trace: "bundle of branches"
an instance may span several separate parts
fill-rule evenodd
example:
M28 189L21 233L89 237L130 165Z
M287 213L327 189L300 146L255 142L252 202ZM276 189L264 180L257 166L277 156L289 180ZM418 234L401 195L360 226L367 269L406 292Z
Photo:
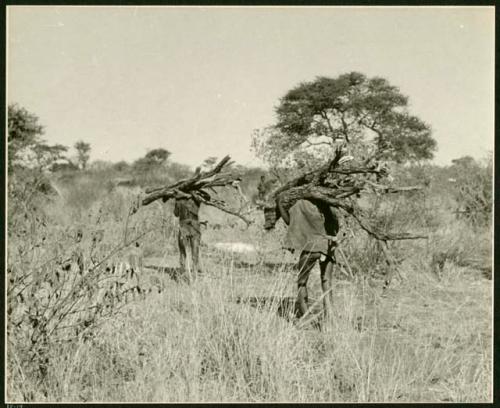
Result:
M352 217L360 226L365 231L372 237L379 240L389 266L395 266L395 262L388 248L387 241L398 240L426 238L426 236L407 233L394 233L381 230L373 224L356 200L364 192L379 194L395 193L422 190L421 186L395 187L380 184L381 179L388 176L388 170L370 158L357 165L352 164L352 158L343 156L342 150L337 148L333 160L325 166L294 179L275 190L271 193L264 209L266 220L266 228L272 227L279 218L278 199L285 209L289 210L298 200L305 199L314 202L321 202L344 212L348 217Z
M244 221L248 226L251 222L240 211L234 210L228 207L224 201L212 197L207 190L217 195L215 187L233 186L242 197L246 200L241 191L239 185L241 177L227 170L232 163L229 156L225 156L211 171L201 172L198 167L195 173L191 178L181 180L171 185L157 188L149 188L145 190L146 196L141 199L139 205L147 205L161 198L165 202L170 199L192 198L207 205L217 208L222 211L238 217Z

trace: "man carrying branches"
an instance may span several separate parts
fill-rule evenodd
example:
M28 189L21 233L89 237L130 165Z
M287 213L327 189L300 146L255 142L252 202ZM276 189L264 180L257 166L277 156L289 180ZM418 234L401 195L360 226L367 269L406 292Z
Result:
M331 313L330 307L332 303L331 283L335 261L336 236L339 229L339 222L333 209L321 202L314 202L306 200L298 200L288 211L278 196L278 206L281 217L288 226L286 241L286 248L293 252L296 250L301 251L297 265L298 275L297 283L298 287L297 305L300 312L300 317L306 314L308 309L308 299L307 284L310 273L318 260L320 267L321 287L325 294L324 303L325 318Z
M179 198L175 200L174 215L179 218L179 222L178 243L180 259L180 271L183 276L186 276L189 282L195 280L196 276L201 273L199 262L199 250L201 239L201 223L199 219L200 202L194 198L191 197L187 198ZM186 268L186 261L188 261L188 268ZM189 257L186 256L189 251Z
M178 242L180 255L180 272L186 275L189 281L194 281L197 274L201 273L199 262L199 251L201 235L199 216L199 208L202 203L238 217L249 226L250 222L242 213L242 209L236 210L229 208L224 201L211 196L210 192L217 194L215 187L230 187L236 190L238 194L246 200L239 186L240 177L229 171L225 171L230 165L230 157L226 156L211 170L203 172L198 168L193 176L168 186L147 189L139 204L145 206L159 199L165 202L171 199L175 199L174 215L179 218ZM186 256L189 251L191 256Z
M265 223L264 228L268 230L274 227L280 216L289 225L285 247L301 251L297 267L299 275L297 305L302 316L307 310L307 278L316 261L320 260L321 279L324 301L324 315L329 316L332 296L331 289L332 272L335 261L335 248L338 243L336 236L339 230L339 224L335 211L341 211L344 216L353 218L369 236L379 241L389 269L386 285L389 285L395 266L395 261L387 246L387 241L394 240L413 239L426 237L404 233L394 233L383 231L373 223L357 203L357 199L361 193L385 194L419 190L421 187L391 187L380 184L380 180L388 176L386 169L368 159L356 165L351 162L354 158L343 156L342 149L337 149L334 158L328 164L288 182L271 193L264 208Z

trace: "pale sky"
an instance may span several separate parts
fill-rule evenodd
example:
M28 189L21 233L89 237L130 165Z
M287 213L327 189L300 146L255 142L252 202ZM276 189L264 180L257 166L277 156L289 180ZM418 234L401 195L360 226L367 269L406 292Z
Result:
M450 160L468 154L480 159L494 148L494 7L381 7L251 7L60 7L12 6L8 9L7 84L7 103L16 102L38 116L45 127L48 142L72 146L79 138L92 144L91 160L133 161L155 147L171 150L173 160L195 166L209 156L229 155L242 165L260 165L250 149L252 130L272 124L279 98L300 82L313 80L317 75L333 77L355 70L370 76L383 76L410 98L410 111L432 126L438 145L436 163L449 164Z

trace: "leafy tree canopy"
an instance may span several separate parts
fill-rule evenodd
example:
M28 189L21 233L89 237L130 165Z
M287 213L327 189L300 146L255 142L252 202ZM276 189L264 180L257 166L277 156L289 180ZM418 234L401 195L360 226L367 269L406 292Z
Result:
M67 147L60 144L50 145L43 140L44 128L39 122L39 118L25 109L16 104L10 104L8 107L8 169L10 174L15 167L35 168L43 170L50 169L53 164L60 160L65 159L65 154L68 150Z
M43 126L39 124L39 118L35 115L29 112L24 108L16 104L12 104L8 106L8 144L9 168L21 160L22 153L27 149L41 142L41 137L44 132Z
M468 168L476 166L476 160L472 157L468 155L455 159L452 160L452 166L455 166L461 168Z
M417 161L432 158L437 142L432 138L430 126L408 112L408 98L386 80L378 77L368 78L361 73L351 72L335 78L317 77L313 82L304 82L287 92L280 100L276 109L277 121L273 126L257 131L254 136L253 146L259 156L272 165L284 164L288 160L293 160L297 165L297 154L302 155L302 160L311 158L307 154L320 159L329 159L334 147L340 143L345 144L355 156L368 154L398 162Z
M149 151L144 157L140 158L133 163L133 167L135 171L142 172L146 172L150 171L154 169L159 169L160 167L165 165L168 159L171 155L171 152L165 149L161 148L157 148Z
M151 162L151 163L164 164L168 159L171 155L171 152L165 149L161 148L157 148L157 149L150 150L145 156L145 158Z

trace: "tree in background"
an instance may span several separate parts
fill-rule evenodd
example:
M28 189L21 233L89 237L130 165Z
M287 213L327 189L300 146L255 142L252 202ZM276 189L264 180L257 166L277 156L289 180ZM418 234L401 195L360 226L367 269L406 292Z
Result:
M128 170L130 167L129 163L126 163L128 162L122 160L114 164L113 167L116 171L120 172L124 172Z
M49 173L58 162L66 159L67 147L59 144L49 145L42 137L44 130L37 116L16 104L10 104L8 108L8 191L8 228L9 234L16 231L18 223L30 217L37 217L41 214L37 211L38 205L44 201L47 195L58 194L57 190L52 183Z
M39 124L39 118L16 104L12 104L8 106L8 169L10 173L13 170L14 166L19 165L23 162L23 155L28 150L42 142L41 137L44 132L43 126Z
M469 169L476 166L478 164L474 158L468 155L455 159L452 160L452 169L457 170L464 170Z
M170 156L171 156L171 152L165 149L161 148L157 148L157 149L150 150L145 156L145 158L151 162L153 164L164 165L167 161Z
M484 225L491 222L493 199L493 160L492 155L482 163L469 156L465 156L452 160L452 165L450 167L453 183L453 194L458 206L457 213L460 217L464 218L474 225Z
M91 145L82 141L77 141L79 142L75 143L74 147L77 153L77 158L78 166L83 170L85 170L90 157Z
M61 160L65 161L67 160L65 155L68 150L66 146L59 144L52 145L50 146L44 143L39 143L33 147L34 157L35 162L38 169L46 169L51 170L55 164L59 163Z
M50 171L55 173L58 172L73 172L78 171L78 166L71 161L69 160L65 160L63 161L59 161L55 163L50 167Z
M337 144L344 144L355 157L372 155L400 163L431 159L437 143L432 137L430 126L408 112L408 98L386 80L378 77L368 78L361 73L351 72L334 78L318 77L313 82L304 82L289 91L282 97L276 110L277 120L274 125L258 131L254 134L253 147L258 155L274 167L302 161L302 166L306 165L312 160L328 160Z
M65 154L69 148L60 144L50 145L43 139L44 129L37 116L16 104L12 104L8 106L8 170L9 174L13 173L14 169L27 169L46 170L51 169L53 165L59 161L66 159Z
M161 148L157 148L149 151L144 157L139 159L134 162L133 166L134 170L143 173L151 171L159 168L166 165L168 159L171 155L171 152L165 149Z

